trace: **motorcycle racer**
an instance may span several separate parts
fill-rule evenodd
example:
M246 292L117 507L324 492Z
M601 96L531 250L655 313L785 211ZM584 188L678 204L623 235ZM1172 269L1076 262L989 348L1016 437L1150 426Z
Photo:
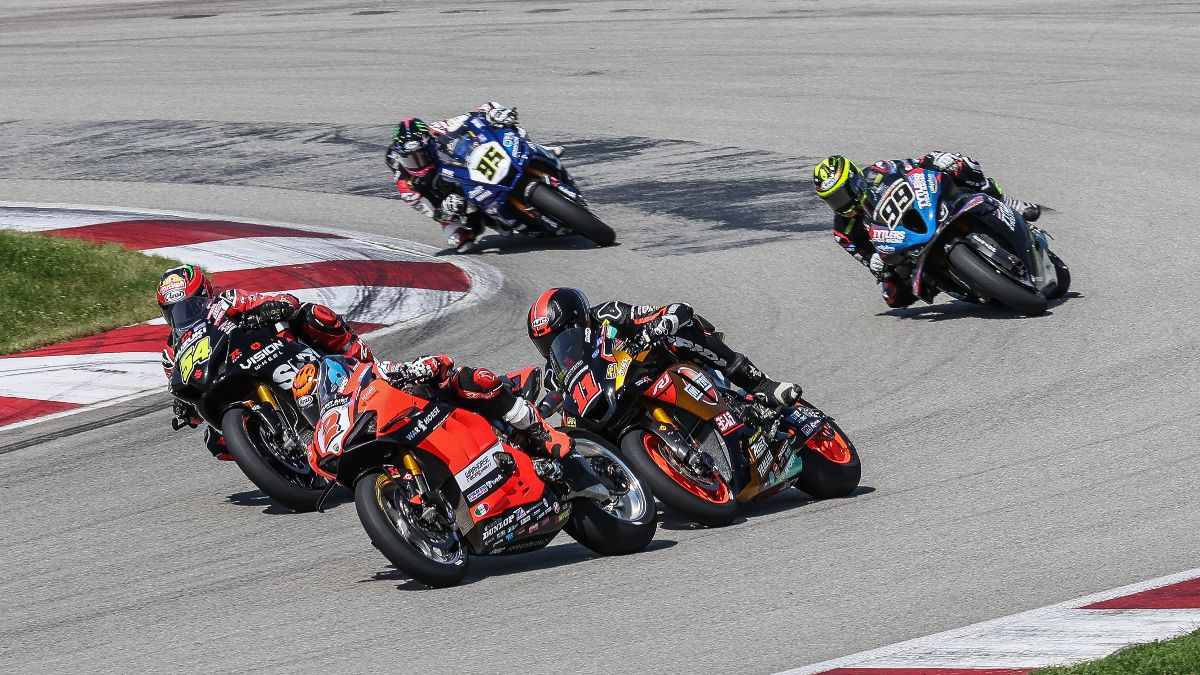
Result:
M1019 200L1005 194L995 180L984 175L978 162L961 153L934 151L918 159L883 160L860 170L852 161L840 155L829 156L814 167L813 182L816 193L835 213L833 231L843 249L871 271L881 285L885 302L892 308L906 307L917 299L911 290L908 280L911 270L877 251L870 238L869 224L868 186L878 183L882 176L898 171L908 171L918 168L943 173L957 187L999 199L1030 222L1037 220L1042 212L1039 205Z
M417 395L444 401L478 414L493 422L502 421L523 432L522 449L534 456L559 460L564 474L576 491L589 492L602 500L608 497L607 491L589 463L574 448L573 439L547 422L531 402L513 393L501 378L488 369L468 366L455 366L453 359L445 354L423 356L409 361L377 361L378 368L392 385L402 388L412 386L421 388ZM328 410L314 410L319 403L308 396L310 404L300 410L312 423ZM318 457L314 447L310 445L310 459ZM306 378L298 375L297 383Z
M591 307L585 294L577 288L553 288L544 292L531 306L527 326L528 335L544 358L550 361L550 348L554 338L572 327L598 328L605 321L618 332L613 337L622 339L639 338L649 342L661 341L705 366L719 370L733 383L773 406L791 405L800 399L802 392L800 385L770 379L744 355L727 346L713 324L694 312L692 307L683 303L664 305L635 305L615 300Z
M321 354L341 354L360 360L374 360L371 351L341 316L326 306L313 303L303 303L289 293L269 294L250 293L239 289L226 290L218 296L209 275L201 268L191 265L182 265L165 271L158 286L157 299L163 317L171 331L161 355L164 372L169 382L175 366L176 350L183 333L198 321L206 317L218 302L224 306L224 317L237 321L252 316L258 316L270 321L286 323L292 333ZM196 409L177 398L173 406L176 422L195 429L202 421ZM219 434L209 426L205 433L205 443L217 459L232 460Z
M437 170L439 166L436 138L456 130L474 114L483 114L489 124L496 128L511 128L524 138L526 131L517 125L517 111L493 100L479 106L474 112L427 124L419 118L411 117L400 122L394 129L391 143L385 154L385 161L393 173L401 199L418 211L439 223L450 247L461 253L473 250L476 238L483 230L484 214L468 204L463 195L460 186L442 177ZM558 157L562 154L562 147L546 147Z

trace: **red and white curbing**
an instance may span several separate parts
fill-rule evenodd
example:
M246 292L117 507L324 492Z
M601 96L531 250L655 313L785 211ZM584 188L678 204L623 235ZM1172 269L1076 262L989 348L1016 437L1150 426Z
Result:
M1180 573L957 629L791 670L777 675L1014 675L1032 672L1039 668L1071 664L1098 659L1131 645L1172 638L1200 629L1200 567Z
M482 301L500 288L501 276L493 268L468 260L443 261L432 258L433 248L403 240L283 223L225 220L215 216L144 210L117 210L101 207L0 202L0 228L118 243L135 250L198 265L213 273L218 288L238 287L254 291L288 291L302 300L322 303L343 314L359 332L374 336L417 324ZM125 400L164 387L159 355L168 332L161 318L153 321L0 358L0 430Z

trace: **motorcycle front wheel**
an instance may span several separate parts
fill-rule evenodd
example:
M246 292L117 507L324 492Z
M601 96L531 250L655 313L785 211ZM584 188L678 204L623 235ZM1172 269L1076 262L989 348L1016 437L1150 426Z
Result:
M571 201L553 188L542 184L535 184L527 197L530 204L563 225L602 246L614 245L616 238L615 231L584 207Z
M422 505L413 502L411 490L405 490L402 484L383 471L374 471L363 475L354 486L356 509L362 524L373 544L400 570L420 582L435 588L449 587L460 583L467 573L469 564L469 552L455 529L421 521ZM453 523L453 513L444 514Z
M983 259L967 245L959 243L953 246L948 255L949 263L964 279L972 290L987 298L995 300L1017 312L1029 316L1036 316L1045 313L1047 306L1047 299L1039 293L1024 287L1008 277Z
M311 470L306 461L295 459L287 463L265 446L274 443L260 426L254 413L240 407L228 410L222 417L221 428L228 450L243 473L270 498L281 505L298 512L307 512L315 510L328 481ZM278 452L285 455L283 448L276 448Z
M734 495L718 471L713 471L711 476L700 476L679 462L669 447L656 435L642 429L634 429L623 437L621 443L622 454L640 478L650 486L655 495L679 514L696 523L709 526L726 526L735 519L738 506Z

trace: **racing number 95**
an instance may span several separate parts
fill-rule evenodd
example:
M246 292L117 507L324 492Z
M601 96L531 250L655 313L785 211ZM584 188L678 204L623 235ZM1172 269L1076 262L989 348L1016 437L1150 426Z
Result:
M506 156L499 150L495 146L491 146L487 150L479 159L475 169L489 181L494 181L502 161Z

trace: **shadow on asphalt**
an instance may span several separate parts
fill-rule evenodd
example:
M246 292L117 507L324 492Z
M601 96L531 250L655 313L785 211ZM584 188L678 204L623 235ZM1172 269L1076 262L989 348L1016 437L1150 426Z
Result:
M468 585L489 577L502 576L581 563L593 559L601 557L580 544L573 542L567 545L543 548L533 552L508 555L486 556L473 556L470 560L470 572L458 586ZM409 578L407 574L391 566L387 571L378 572L368 579L362 579L359 583L401 581L396 589L406 591L429 591L436 590ZM674 547L678 542L668 539L656 538L642 551L634 555L641 555Z
M796 489L787 489L782 492L757 502L753 502L740 507L737 518L727 527L733 527L766 516L781 512L821 503L838 501L838 499L827 500L818 500ZM659 517L659 530L700 530L704 529L719 530L725 528L709 528L696 524L677 515L668 508L660 506ZM875 492L876 488L860 485L848 496L839 499L850 499Z
M878 312L876 316L889 316L906 319L917 319L932 322L942 321L951 319L978 318L993 320L1019 320L1040 318L1023 316L1009 309L990 305L983 305L960 301L953 301L934 305L913 306ZM1069 291L1063 297L1050 301L1047 314L1053 314L1052 310L1068 300L1085 297L1076 291Z
M260 490L250 490L232 494L225 499L227 503L245 507L265 507L262 512L267 515L294 515L294 511L276 504ZM344 489L337 489L330 493L326 498L323 505L325 511L353 501L353 494Z
M495 254L502 255L517 254L541 250L552 251L596 249L601 247L590 240L578 235L551 237L536 237L517 235L508 238L497 235L492 235L479 238L477 248L470 254L458 254L449 249L439 251L436 256Z

